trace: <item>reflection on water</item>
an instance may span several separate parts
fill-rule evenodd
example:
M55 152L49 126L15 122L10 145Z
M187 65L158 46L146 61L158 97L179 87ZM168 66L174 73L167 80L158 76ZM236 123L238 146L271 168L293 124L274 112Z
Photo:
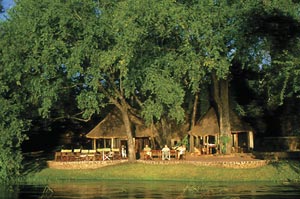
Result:
M76 199L83 198L87 199L106 198L151 198L155 199L164 198L176 198L180 199L195 198L232 198L236 199L241 198L299 198L300 194L299 184L279 184L257 183L213 183L191 182L159 182L141 181L137 182L131 181L103 181L91 182L85 181L81 182L75 181L77 182L69 182L37 186L30 185L26 185L11 187L0 186L0 198L21 198L19 199L28 198L51 198L62 199L69 198Z

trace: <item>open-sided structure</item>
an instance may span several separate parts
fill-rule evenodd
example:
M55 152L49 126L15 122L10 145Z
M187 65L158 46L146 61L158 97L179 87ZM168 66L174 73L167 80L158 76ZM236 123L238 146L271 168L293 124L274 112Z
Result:
M93 149L100 148L120 148L122 145L127 146L127 136L124 123L123 122L121 112L115 108L100 122L88 133L86 135L87 138L93 139ZM156 136L157 136L157 130L153 127L146 127L145 125L135 124L132 129L134 133L133 136L135 140L137 148L139 147L139 143L144 141L147 142Z
M190 135L195 137L194 146L203 148L205 153L211 153L216 147L219 143L220 135L220 131L217 114L212 106L197 122L194 126L189 133ZM232 148L233 152L237 152L248 151L252 150L254 147L254 141L253 130L249 124L243 121L239 118L237 114L232 111L230 113L231 136L232 140Z
M231 135L232 137L232 144L234 152L252 151L254 147L254 131L252 127L249 124L242 120L241 119L235 112L231 111L230 114Z
M198 147L196 148L201 148L203 153L212 153L212 150L215 149L215 148L219 141L219 134L220 136L219 126L216 113L215 112L213 108L210 108L203 117L199 119L195 125L191 130L189 133L190 135L195 137L195 141L194 146Z

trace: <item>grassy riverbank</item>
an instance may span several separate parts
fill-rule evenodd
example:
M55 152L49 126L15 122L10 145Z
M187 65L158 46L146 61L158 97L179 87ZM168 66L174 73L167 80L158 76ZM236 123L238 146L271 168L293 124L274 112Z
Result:
M216 181L223 182L221 181L240 182L240 181L247 182L259 182L263 181L280 182L287 182L289 181L300 182L300 161L281 161L279 162L275 162L268 165L257 168L245 169L239 169L215 167L203 166L197 166L190 164L164 165L151 165L140 163L126 163L104 167L102 168L90 170L62 170L46 168L27 174L24 180L28 183L46 183L60 181L87 180L154 180L160 181L164 180L173 181L194 181L211 182Z

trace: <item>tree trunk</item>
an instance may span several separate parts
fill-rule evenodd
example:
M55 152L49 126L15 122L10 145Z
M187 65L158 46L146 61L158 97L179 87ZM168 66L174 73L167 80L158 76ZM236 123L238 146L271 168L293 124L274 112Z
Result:
M213 81L214 99L215 103L216 103L219 121L220 135L220 152L224 154L230 154L231 152L232 142L231 133L229 109L229 103L228 84L228 80L218 80L215 73L213 73L212 76Z
M197 106L198 102L199 94L197 93L196 92L194 100L193 111L191 121L190 128L191 130L194 126L196 122L196 120ZM194 152L194 146L195 142L194 144L195 140L194 142L194 136L190 134L190 152Z
M129 162L133 162L136 161L136 153L134 140L132 135L132 131L131 124L129 117L128 111L126 108L121 110L122 114L122 116L126 132L128 145L128 160Z
M160 145L163 146L164 144L168 144L167 142L172 139L169 139L170 137L167 132L168 132L168 130L166 126L166 123L168 122L166 122L164 117L162 117L160 121L161 125L161 130L162 128L161 135L158 135L162 138L162 142L160 142ZM171 142L170 145L171 147Z
M224 138L222 139L226 139L226 151L225 153L229 154L231 153L232 143L231 131L230 120L229 100L228 87L228 80L220 80L220 95L222 107L222 114L221 119L222 117L222 123L220 123L220 128L221 136L224 136L228 138Z

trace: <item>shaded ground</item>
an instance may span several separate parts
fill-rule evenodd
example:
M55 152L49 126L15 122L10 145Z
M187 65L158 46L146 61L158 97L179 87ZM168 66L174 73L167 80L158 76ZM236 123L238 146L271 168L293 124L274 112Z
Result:
M22 173L25 175L38 172L45 168L47 168L47 161L49 160L53 160L54 154L55 153L46 153L43 151L39 151L35 152L23 153L24 158L22 163L23 167L23 169Z

